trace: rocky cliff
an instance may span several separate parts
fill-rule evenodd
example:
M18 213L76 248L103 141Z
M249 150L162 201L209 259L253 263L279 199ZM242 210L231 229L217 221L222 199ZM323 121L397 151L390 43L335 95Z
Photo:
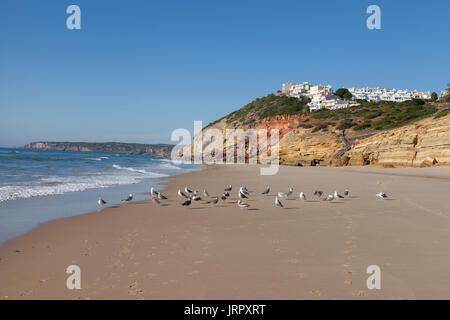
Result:
M21 147L27 149L52 150L61 151L84 152L114 153L123 154L140 154L160 156L165 157L169 157L172 149L175 146L166 144L144 144L122 143L113 142L101 143L70 142L69 142L33 142Z
M281 164L306 166L313 165L331 165L335 166L356 165L368 165L388 167L395 166L403 166L418 167L440 165L450 165L450 115L438 119L430 118L398 128L377 133L371 133L372 135L365 138L357 138L354 131L348 129L346 136L352 143L350 150L344 152L346 145L342 138L342 131L337 129L326 131L313 132L312 128L303 128L298 125L304 120L302 116L280 116L264 119L254 127L244 126L240 129L278 129L280 133L279 156ZM225 130L235 126L227 124L225 120L221 120L206 128L209 129L217 129L225 138ZM205 151L213 145L220 146L221 141L213 140L203 137L203 147ZM198 143L202 136L198 134L194 139L194 143ZM233 150L228 146L223 149L225 153ZM186 152L193 145L189 145L182 150ZM342 156L336 157L342 149Z
M369 165L392 166L400 166L419 167L439 165L450 165L450 115L437 119L429 118L413 124L374 135L365 139L357 140L355 144L350 151L345 154L345 158L349 165Z

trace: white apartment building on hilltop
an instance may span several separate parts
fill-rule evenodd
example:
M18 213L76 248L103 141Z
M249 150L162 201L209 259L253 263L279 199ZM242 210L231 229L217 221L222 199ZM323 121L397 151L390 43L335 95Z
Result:
M303 97L309 98L311 100L308 105L311 111L322 109L328 109L333 110L338 109L349 108L347 107L358 105L357 103L343 100L339 97L333 94L332 86L328 85L327 86L317 85L311 85L307 82L301 84L293 83L284 83L282 86L282 94L292 97L298 98Z
M431 97L430 92L423 92L415 90L399 90L395 89L373 88L347 88L353 96L353 100L357 100L376 101L374 102L382 101L401 102L414 99L430 99Z

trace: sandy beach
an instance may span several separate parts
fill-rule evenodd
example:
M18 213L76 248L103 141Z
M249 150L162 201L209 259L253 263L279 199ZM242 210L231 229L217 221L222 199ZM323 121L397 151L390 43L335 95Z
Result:
M327 168L323 167L280 167L279 173L273 176L260 176L258 166L242 165L207 166L204 170L167 178L164 193L168 198L161 207L149 201L127 204L87 214L46 223L29 233L7 242L0 250L0 299L446 299L450 298L450 200L450 167L385 169L364 167ZM182 199L175 193L186 186L201 191L206 187L210 195L220 195L228 184L234 185L230 200L213 205L199 201L187 208L180 205ZM77 264L81 269L81 290L66 289L66 267ZM368 290L366 268L375 264L381 268L381 290ZM336 190L342 193L346 187L350 190L350 197L330 202L319 201L311 194L318 189L330 194ZM250 190L249 209L239 209L236 204L238 187L244 185ZM283 199L284 209L273 206L277 191L288 191L289 185L295 189L291 199ZM376 199L375 194L383 190L390 196L389 200ZM260 195L267 184L271 186L270 196ZM300 190L306 193L308 201L298 200Z

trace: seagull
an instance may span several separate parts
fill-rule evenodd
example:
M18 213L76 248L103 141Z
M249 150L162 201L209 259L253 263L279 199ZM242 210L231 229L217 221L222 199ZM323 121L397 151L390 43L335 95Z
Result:
M224 192L223 195L226 195L224 196L229 197L230 195L230 193L228 192Z
M302 192L300 192L299 197L300 199L306 201L306 195Z
M204 191L203 189L203 194L205 197L209 197L209 195L206 189Z
M188 196L179 189L178 191L178 195L183 197L188 198Z
M185 188L185 192L188 193L192 193L194 192L186 187Z
M323 195L323 191L317 190L314 192L314 195L318 197L319 198Z
M152 197L152 199L151 199L153 203L153 204L157 204L160 205L160 201L156 198Z
M376 196L382 199L387 199L388 197L386 193L385 192L381 192L377 194L376 195Z
M159 192L158 191L158 196L157 194L158 199L162 200L166 200L167 198L167 197L163 195Z
M324 200L329 201L333 201L335 197L333 196L335 195L330 195L332 194L328 195L328 197L326 198L324 198Z
M249 196L248 190L244 187L240 187L240 188L239 192L245 194L243 195Z
M342 198L340 199L345 198L336 191L334 193L334 197L337 198Z
M264 194L268 194L270 191L270 186L265 187L267 188L261 193Z
M101 206L105 205L107 202L100 197L98 200L98 204Z
M228 197L224 194L222 194L221 198L224 202L227 198Z
M158 196L159 192L153 189L155 188L151 187L150 192L151 195L154 196Z
M291 187L290 186L289 190L286 195L287 195L288 198L293 192L293 188Z
M201 197L197 195L194 195L190 198L195 201L200 201L201 199Z
M240 191L239 192L238 196L239 194L239 198L247 198L249 197Z
M275 199L275 205L283 208L283 206L279 199L278 198L277 196Z
M189 206L191 204L191 200L189 199L187 200L180 205L184 206Z
M278 192L278 197L283 198L283 197L287 197L288 195L286 193L282 192Z
M217 204L219 199L218 197L213 198L215 199L206 202L207 204L214 203L212 204ZM225 198L226 200L226 197Z
M250 205L246 203L243 203L240 199L237 203L240 208L248 208Z
M132 194L128 194L130 195L125 199L120 200L123 201L128 202L131 201L133 199L133 195Z
M232 185L229 185L228 187L223 190L225 191L231 191L232 189Z
M344 196L349 196L349 191L350 190L346 189L344 191Z

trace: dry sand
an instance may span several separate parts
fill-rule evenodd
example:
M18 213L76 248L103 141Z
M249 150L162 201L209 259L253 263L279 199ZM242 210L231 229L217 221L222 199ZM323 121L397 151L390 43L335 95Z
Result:
M259 176L259 167L246 165L224 165L169 178L165 193L169 198L165 206L156 206L150 201L128 204L93 213L47 223L25 235L10 241L0 250L0 299L280 299L413 299L450 298L450 167L419 169L381 169L361 167L319 168L280 167L280 172L273 176ZM175 194L178 188L186 186L203 191L205 185L211 195L219 195L229 183L233 184L232 200L214 206L196 202L190 208L180 207L181 198ZM351 197L335 202L316 201L310 194L317 188L328 193L350 188ZM67 290L65 268L73 264L81 266L81 290ZM381 269L381 290L369 290L366 286L366 267L377 264ZM245 184L251 192L249 211L237 208L237 188ZM283 200L286 209L274 207L274 193L287 190L290 185L294 187L295 200ZM382 190L392 196L391 200L379 200L374 195ZM272 187L269 197L259 194L268 183ZM298 199L299 191L304 191L310 197L306 203Z

